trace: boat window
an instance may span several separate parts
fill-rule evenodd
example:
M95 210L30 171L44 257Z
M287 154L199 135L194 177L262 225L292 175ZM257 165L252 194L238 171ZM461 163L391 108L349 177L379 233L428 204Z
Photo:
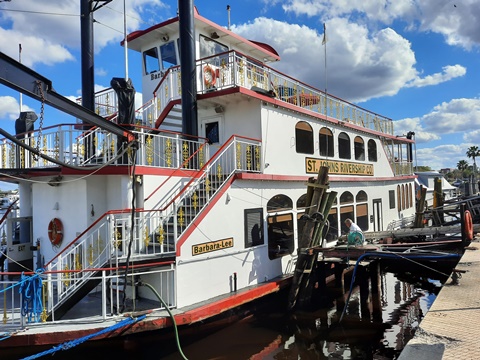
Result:
M402 183L401 189L402 205L402 210L406 209L405 208L406 196L405 190L405 187Z
M413 207L413 197L412 184L409 184L409 207Z
M279 194L274 196L268 201L267 206L267 212L273 212L278 211L289 210L293 209L293 202L288 196L281 194Z
M338 237L338 227L339 229L338 219L337 208L331 208L331 209L327 218L328 222L327 233L325 234L325 238L327 242L327 243L336 240Z
M199 38L200 52L200 59L208 58L206 62L217 66L221 66L223 64L228 64L228 55L227 53L229 50L228 46L220 43L211 38L205 36L201 34ZM223 54L217 57L211 57L218 54Z
M389 204L390 209L394 209L395 207L395 191L393 190L389 190Z
M325 127L324 127L320 129L319 136L319 147L320 155L323 156L333 157L334 155L334 141L333 134L331 130Z
M297 210L304 209L305 209L306 205L307 194L302 194L298 199L296 204Z
M220 122L216 121L214 122L206 123L205 126L205 134L209 144L215 144L220 142L219 135L219 123Z
M308 123L304 122L298 122L295 127L296 149L297 153L309 154L313 154L313 131L311 127Z
M338 137L338 139L339 157L345 159L350 159L351 157L350 137L344 132L341 132Z
M269 258L272 260L292 253L294 249L294 238L293 215L292 213L273 216L269 216L267 219L268 229L268 250Z
M247 248L264 244L263 225L263 208L257 208L255 209L245 209L244 212L245 234L245 248Z
M401 211L401 192L400 185L397 185L397 207L398 211Z
M368 148L368 160L371 161L376 162L377 160L377 148L375 140L371 139L370 139L367 144Z
M365 150L364 141L360 136L356 136L354 140L354 149L355 159L358 160L362 161L365 160Z
M340 207L340 218L341 232L345 234L349 232L349 228L345 225L345 221L347 218L351 219L355 219L354 212L354 206L352 205L347 205L349 206L344 206Z
M143 52L143 60L145 69L145 74L147 75L152 73L157 72L160 70L160 66L158 54L158 51L156 47L150 49Z
M356 202L363 202L368 200L368 196L365 191L362 190L358 192L356 196Z
M368 204L357 204L356 207L356 222L358 226L363 230L361 231L367 231L369 226L368 219Z
M160 50L162 66L162 70L167 70L171 67L178 65L175 47L175 43L176 42L172 41L168 43L160 46Z
M353 200L354 198L352 193L348 191L345 191L340 197L340 204L344 204L353 203Z

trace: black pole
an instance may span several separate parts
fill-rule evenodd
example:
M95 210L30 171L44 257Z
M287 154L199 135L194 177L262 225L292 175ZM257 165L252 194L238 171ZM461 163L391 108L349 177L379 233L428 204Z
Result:
M197 92L196 85L196 70L195 47L194 12L193 0L179 0L179 14L180 36L181 88L182 86L182 94L181 98L182 104L182 131L184 134L198 136L197 104L196 97Z
M81 53L82 75L82 106L90 110L95 111L94 104L94 51L93 28L93 14L91 6L91 0L81 0Z

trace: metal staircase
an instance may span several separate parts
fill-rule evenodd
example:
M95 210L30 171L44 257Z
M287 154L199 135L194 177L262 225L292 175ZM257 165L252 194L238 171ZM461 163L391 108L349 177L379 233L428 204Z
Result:
M131 212L109 212L89 228L47 266L48 282L48 312L53 319L64 313L66 305L70 306L72 295L90 291L99 281L102 268L117 269L123 265L127 259L127 248L131 249L129 261L150 261L154 259L167 259L175 257L177 242L196 218L209 204L212 199L232 176L237 172L260 172L260 142L233 136L227 142L172 199L168 199L147 211L135 211L133 218ZM96 282L91 280L97 278Z

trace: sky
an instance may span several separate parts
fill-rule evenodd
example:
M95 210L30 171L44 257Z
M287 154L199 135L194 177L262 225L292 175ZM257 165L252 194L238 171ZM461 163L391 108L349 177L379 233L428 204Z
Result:
M478 146L480 141L480 99L479 95L480 45L480 2L475 0L217 0L195 0L195 4L201 15L222 26L228 27L227 4L231 7L230 24L232 30L248 39L267 43L275 48L282 60L269 65L312 86L394 120L395 135L402 135L410 131L415 132L418 165L429 166L433 169L452 168L461 160L473 163L465 154L470 146ZM81 95L80 22L80 0L0 0L0 51L30 67L52 81L54 89L61 95L74 99ZM94 13L95 63L95 89L108 88L113 77L124 77L126 73L124 50L119 44L123 37L124 0L114 0ZM163 0L126 0L127 32L144 29L175 16L178 8L177 1ZM15 121L19 115L19 94L0 84L0 128L15 134ZM128 50L128 74L141 97L141 71L139 54ZM47 109L43 121L43 126L76 121L66 118L55 109ZM40 112L40 103L23 96L21 109ZM327 41L323 46L324 28Z

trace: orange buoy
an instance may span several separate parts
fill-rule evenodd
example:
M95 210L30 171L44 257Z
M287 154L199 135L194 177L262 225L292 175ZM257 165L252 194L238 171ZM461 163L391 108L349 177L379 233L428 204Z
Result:
M48 226L48 236L53 246L58 246L61 242L63 238L63 225L59 218L55 218L50 221L50 222Z
M473 222L471 214L469 210L466 210L464 213L464 226L465 231L464 235L465 237L468 241L472 241L473 239Z
M204 82L207 88L209 88L213 87L216 83L216 76L215 72L211 66L207 65L206 65L203 70L204 70Z

